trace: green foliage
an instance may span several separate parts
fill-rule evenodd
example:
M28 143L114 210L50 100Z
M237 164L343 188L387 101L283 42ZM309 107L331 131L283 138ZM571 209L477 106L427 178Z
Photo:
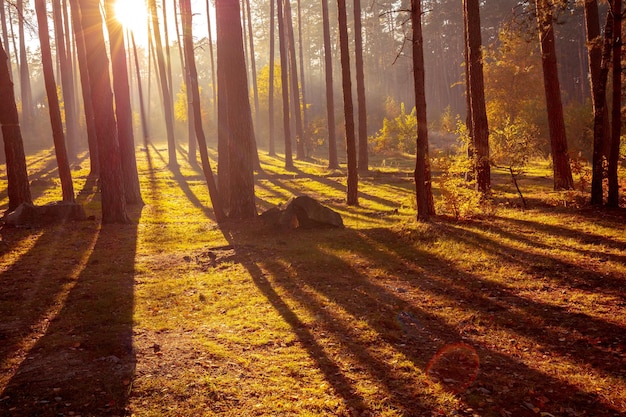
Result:
M449 104L444 111L440 116L436 127L440 132L445 133L455 133L457 124L458 115L453 115Z
M175 121L186 122L188 113L187 106L188 105L187 100L187 88L185 83L183 82L178 93L177 94L174 109Z
M509 169L516 175L521 174L531 158L537 156L538 152L538 137L539 133L538 128L534 125L521 118L514 122L511 118L505 118L502 125L493 127L490 133L491 158L495 165Z
M485 212L481 194L476 188L476 180L467 174L473 171L474 164L472 158L468 156L469 138L465 125L459 122L457 130L459 137L459 146L451 153L442 155L434 159L434 167L441 172L436 178L436 182L439 188L440 195L436 202L436 212L451 215L457 220L471 218Z
M589 99L584 103L573 102L566 106L564 110L564 114L569 150L575 154L583 157L588 160L592 160L593 142L593 108Z
M415 107L410 113L406 113L405 104L401 102L399 112L396 116L386 117L383 121L383 126L375 136L370 137L369 141L373 146L375 152L400 152L404 153L415 154L416 148L417 120ZM386 105L386 109L393 111L393 102L388 100L389 106Z

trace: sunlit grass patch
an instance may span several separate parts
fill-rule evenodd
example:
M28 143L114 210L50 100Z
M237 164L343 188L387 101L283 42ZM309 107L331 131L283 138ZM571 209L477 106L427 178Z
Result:
M260 156L265 173L255 173L259 211L283 203L292 195L309 194L342 214L346 229L278 231L255 221L228 224L221 230L215 223L202 172L182 159L179 174L166 168L166 149L159 145L137 152L145 207L129 208L136 224L100 227L97 221L31 230L4 230L0 256L0 283L11 283L0 296L0 342L3 378L0 383L11 386L1 404L27 405L34 412L161 416L266 415L329 416L534 415L538 414L615 416L626 412L624 291L626 280L623 212L547 205L552 180L546 164L531 167L522 183L533 202L528 210L518 209L505 173L494 173L494 190L506 195L495 214L459 221L439 217L429 224L416 223L411 157L399 156L372 159L372 170L360 178L360 205L353 208L345 204L345 170L328 171L324 160L295 161L296 170L284 170L282 157ZM87 187L80 200L89 203L89 212L99 217L98 189ZM30 319L43 311L55 311L52 321ZM50 365L58 372L51 380L38 370ZM57 183L45 192L52 196L59 192ZM7 333L7 323L20 331ZM80 176L86 181L86 163Z

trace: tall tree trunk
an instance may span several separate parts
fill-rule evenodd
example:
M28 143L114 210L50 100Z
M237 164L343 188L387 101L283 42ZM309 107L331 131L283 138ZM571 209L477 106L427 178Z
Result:
M431 185L431 178L428 148L428 132L426 106L423 41L421 20L422 12L421 0L412 0L411 14L412 28L412 42L414 82L417 124L417 141L416 164L414 175L416 187L417 211L417 217L419 221L428 221L431 215L435 214Z
M18 16L18 27L20 51L20 88L22 104L22 113L23 123L27 126L32 126L35 116L30 79L30 75L26 45L25 30L24 13L23 0L17 0L16 5Z
M604 42L600 43L601 38L597 0L585 0L584 7L586 34L589 59L588 58L594 116L594 131L592 165L591 198L591 204L600 206L603 202L603 181L604 173L603 162L606 143L610 141L610 130L608 108L606 101L606 86L610 59L613 28L612 14L607 11L607 21L604 33Z
M259 126L260 109L259 102L258 87L257 78L256 61L254 45L254 39L252 27L252 22L250 6L250 0L245 0L245 4L246 8L248 37L249 47L250 61L252 81L254 102L255 110L255 116L256 126Z
M332 57L332 52L330 37L328 0L322 0L322 17L323 25L324 47L325 73L326 98L327 120L329 155L329 169L338 169L339 165L337 151L336 126L335 118L334 99L333 74Z
M226 49L221 57L225 60L224 65L218 60L218 71L227 71L224 75L225 85L219 84L219 89L226 88L229 139L228 143L230 192L229 218L242 219L257 217L254 187L254 157L250 143L254 137L245 64L243 39L239 4L238 0L216 0L216 7L218 30L218 36L224 37L222 44Z
M358 178L357 157L355 131L350 66L347 20L346 0L338 0L338 18L342 76L342 88L344 104L347 162L347 205L358 205Z
M293 23L290 0L284 0L284 10L283 8L285 22L284 23L286 29L285 34L287 38L289 65L289 74L291 86L293 113L295 119L296 137L296 159L304 159L304 151L302 114L301 107L299 82L298 78L297 61Z
M142 127L143 139L144 146L147 146L149 141L148 123L146 115L143 90L142 80L139 61L137 49L133 31L131 31L130 34L132 45L134 61L136 73L138 94L139 98L140 111L140 115Z
M132 117L128 68L124 40L123 27L115 17L114 8L114 0L105 0L106 18L107 29L109 36L115 104L115 111L117 123L117 130L123 174L126 203L131 204L143 204L140 187L136 161L135 147Z
M155 44L155 48L160 84L160 88L163 104L167 138L168 146L168 165L171 170L177 171L179 168L176 155L176 142L174 134L174 117L172 101L172 93L169 87L168 76L161 38L156 4L156 0L148 0L151 15L152 35Z
M211 77L211 84L213 96L213 108L214 120L218 121L217 120L217 81L215 67L214 51L212 35L212 27L210 15L210 11L209 0L206 0L207 23L208 33L208 37L210 57Z
M193 97L189 87L190 85L189 72L185 67L185 61L183 55L183 51L184 47L182 46L179 25L177 6L176 0L173 1L176 36L177 41L181 68L184 72L185 76L186 93L187 103L187 116L188 138L188 159L191 164L196 164L196 154L197 152L195 130L194 111L192 107L192 103Z
M66 128L66 141L68 154L71 158L75 158L77 151L78 125L74 87L73 71L70 54L66 47L63 20L60 0L52 0L55 34L55 40L57 51L57 57L60 65L60 69Z
M366 99L364 73L363 45L361 8L361 0L354 0L355 43L355 62L357 91L358 113L358 170L361 172L367 172L369 168L368 153L367 122Z
M302 133L303 153L305 158L308 154L309 141L308 136L308 125L309 127L306 94L305 72L303 48L302 24L301 1L297 0L298 35L299 55L300 75L300 79L302 102L303 131Z
M269 127L269 156L276 156L275 145L275 106L274 99L275 59L275 16L276 12L275 7L277 0L270 0L270 32L269 37L270 41L269 52L269 70L268 93L268 105Z
M173 99L174 95L173 86L172 67L171 62L171 54L169 36L169 21L167 11L167 0L162 0L162 11L164 42L165 60L167 71L167 79L168 87L170 94L170 99L173 104ZM172 0L173 3L177 0Z
M118 138L109 70L109 65L104 38L102 17L98 3L91 0L79 0L81 21L81 28L84 34L89 83L91 88L100 164L100 178L102 213L102 223L126 223L130 220L127 215L122 166Z
M11 77L11 81L13 78L10 56L11 57L9 37L8 29L7 24L7 19L5 6L6 0L0 0L0 19L2 30L2 41L6 56L7 54L9 65L9 74Z
M215 216L218 223L224 221L226 217L222 207L220 197L217 188L208 156L206 140L202 124L199 89L198 84L197 71L195 61L192 31L192 18L190 0L180 0L180 7L183 25L183 38L186 63L185 67L189 73L188 78L190 82L187 88L191 91L192 101L190 104L193 108L195 125L195 132L198 142L203 172L205 176Z
M490 191L490 168L489 135L488 125L485 102L483 69L483 65L479 1L475 0L464 0L464 12L466 23L466 30L467 58L466 67L468 83L467 87L470 106L472 141L471 146L475 152L473 160L478 190L484 195Z
M90 161L90 172L89 177L99 177L100 173L99 151L97 141L97 136L93 106L91 87L89 80L87 60L87 52L85 44L84 32L82 30L80 13L80 9L76 0L70 0L70 4L73 30L75 35L76 49L79 67L84 110L87 133Z
M279 35L280 62L281 70L281 82L282 98L283 120L284 143L285 153L285 169L293 169L291 127L290 117L288 67L288 57L285 24L285 20L283 10L283 0L277 0L277 11Z
M0 121L6 161L9 205L7 210L12 211L17 208L21 203L32 203L29 185L24 148L22 139L19 119L11 74L8 57L2 45L0 43Z
M229 212L230 196L230 181L229 146L228 113L226 81L225 77L228 70L226 51L229 46L226 41L226 37L222 32L225 26L216 21L216 25L217 37L216 41L217 51L217 84L218 88L217 92L218 98L217 107L218 115L217 119L218 137L218 189L225 212Z
M47 95L49 112L56 158L62 190L62 197L64 202L74 202L74 193L70 167L67 154L64 135L56 84L54 77L54 72L53 63L50 45L49 32L45 0L35 0L35 7L38 24L38 30L40 42L45 87Z
M611 146L608 161L608 194L607 205L610 207L619 207L619 189L618 168L620 148L620 140L622 125L621 115L622 109L622 12L622 0L612 0L612 13L614 17L613 26L613 54L612 89Z
M574 184L570 166L563 111L557 63L552 12L551 7L547 0L536 0L536 9L544 79L544 84L547 107L554 175L554 190L561 190L572 189Z

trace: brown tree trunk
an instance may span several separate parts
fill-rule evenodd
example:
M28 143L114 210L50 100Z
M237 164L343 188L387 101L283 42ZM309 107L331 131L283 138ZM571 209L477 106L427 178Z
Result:
M610 140L609 132L610 132L608 109L606 101L606 86L610 59L613 28L612 14L608 12L604 35L604 42L600 44L600 30L597 0L585 0L584 7L587 44L588 44L589 66L594 117L594 131L592 165L591 198L591 204L600 206L603 202L603 181L604 171L603 167L604 151L606 147L606 142Z
M369 168L368 155L367 120L366 101L364 71L363 45L361 10L361 0L354 0L355 44L355 62L357 91L358 113L358 170L361 172L367 172Z
M570 166L563 111L557 63L553 22L551 7L547 0L536 0L536 9L544 79L544 84L546 99L554 174L554 190L561 190L573 189L573 179Z
M23 0L17 0L16 5L18 17L18 25L20 57L20 88L22 104L22 122L27 126L32 126L35 117L30 78L30 74L26 46L25 30L24 13Z
M431 215L435 214L432 192L430 167L428 149L428 132L426 108L424 62L422 27L421 19L422 13L422 9L421 0L412 0L411 15L413 40L412 42L414 83L416 107L417 126L417 140L416 165L414 173L416 188L417 210L417 217L419 221L428 221Z
M6 0L0 0L0 21L2 29L2 40L6 56L7 54L9 65L9 74L11 77L11 81L13 78L11 63L11 54L10 49L9 34L7 24L7 19L5 6Z
M105 0L105 6L107 17L106 21L109 37L111 56L114 95L118 137L124 181L126 204L143 204L140 187L136 161L131 102L128 70L123 30L122 26L115 17L113 0Z
M163 27L164 43L165 61L167 72L167 77L168 89L170 93L170 99L172 102L173 107L173 96L174 98L173 83L172 71L171 60L171 54L169 36L169 21L167 11L167 0L162 0L161 7L162 11ZM177 0L172 0L173 3Z
M285 33L287 40L289 68L288 70L290 82L293 113L295 119L296 137L296 158L300 160L304 159L304 138L301 105L300 90L298 76L297 61L293 23L290 0L284 0L284 19Z
M70 34L64 35L63 15L60 0L52 0L55 32L55 40L57 51L57 55L60 65L60 69L66 128L66 140L68 155L74 159L77 153L78 125L74 85L74 78L71 59L71 51L66 49L65 37Z
M224 71L224 84L219 83L219 89L225 88L228 120L228 134L229 179L230 191L229 218L242 219L257 217L254 187L254 157L250 143L254 137L245 64L244 48L239 4L238 0L216 0L216 7L218 30L218 37L223 37L222 45L225 49L218 59L218 71ZM226 62L220 63L220 57Z
M226 217L221 204L221 200L217 188L208 156L205 136L202 124L199 89L198 84L197 71L195 61L192 31L192 18L190 0L181 0L180 7L183 25L183 35L184 49L189 82L188 88L191 92L192 100L190 104L193 108L195 125L195 134L198 140L199 149L203 171L206 179L210 197L217 223L224 221Z
M99 2L91 0L79 0L81 21L87 55L87 65L89 81L91 88L100 164L100 178L102 213L102 223L127 223L129 219L126 212L126 202L124 189L123 174L114 109L113 95L109 73L109 64L104 40L102 16L100 12Z
M256 126L259 126L259 120L260 112L257 77L256 62L254 44L254 40L252 26L252 20L250 6L250 0L245 0L245 5L246 7L248 38L251 70L253 94L255 110L255 116Z
M152 35L155 45L156 57L160 82L160 88L163 104L167 138L168 146L168 165L171 170L176 171L179 169L176 153L176 142L174 134L174 117L171 91L169 87L169 81L160 33L156 2L155 0L148 0L149 7L152 21Z
M135 39L132 30L130 33L133 51L133 55L135 67L137 82L137 86L139 99L140 111L140 115L142 127L143 139L144 146L147 146L149 141L148 123L146 115L143 90L142 80L139 61L137 49Z
M622 109L622 12L622 0L613 0L611 5L613 17L613 52L612 91L611 146L608 161L608 193L607 206L612 207L619 207L619 189L618 168L620 148L620 140L622 125L621 115Z
M212 27L210 15L210 11L209 0L206 0L207 23L208 33L208 37L210 57L211 77L211 84L213 96L213 108L214 120L217 120L217 81L215 68L214 51L212 35Z
M322 12L324 44L325 74L326 98L327 120L329 155L329 169L339 169L337 150L336 128L334 102L333 71L332 60L332 51L330 37L330 24L328 8L328 0L322 0Z
M469 82L467 87L470 106L472 141L471 146L475 152L474 159L474 167L477 188L483 195L490 191L490 168L489 135L488 125L485 102L484 88L483 65L479 2L478 0L464 0L464 13L467 27L466 40L468 54L466 64L467 78Z
M0 122L6 160L9 204L7 209L11 211L17 208L20 204L32 202L29 186L25 155L20 126L11 73L9 67L9 63L8 56L0 43Z
M65 143L65 141L56 84L54 77L54 71L50 43L45 0L35 0L35 7L38 24L38 30L40 42L45 87L47 95L49 112L56 158L62 190L62 199L66 202L74 202L75 200L71 173Z
M275 67L275 19L276 9L275 11L276 0L270 0L270 32L269 36L270 40L269 53L269 74L268 97L269 134L269 156L276 156L275 145L275 122L274 118L275 112L274 91Z
M308 133L308 128L309 124L308 120L307 99L305 77L305 71L303 51L302 21L301 10L301 0L297 0L298 33L298 39L299 51L298 51L300 70L300 80L302 103L302 107L303 129L302 134L303 154L304 158L308 156L308 148L309 144Z
M347 179L347 205L358 205L358 180L357 157L355 133L354 116L350 69L350 64L348 38L347 17L346 4L345 0L338 0L338 16L340 48L342 75L342 88L344 103L345 129L346 135L347 168L348 172Z
M87 54L85 44L84 34L82 30L80 14L80 9L76 0L70 0L72 23L76 44L76 49L79 67L82 94L89 151L90 161L90 172L89 177L95 178L100 176L100 165L99 160L96 129L91 88L89 81L87 62Z
M277 0L277 11L279 34L280 63L281 69L281 83L282 97L283 119L284 142L285 154L285 165L286 169L293 169L291 128L290 117L289 92L288 67L288 57L285 24L285 20L283 10L283 0Z
M181 69L183 69L185 76L186 93L187 103L187 117L188 139L188 159L191 165L197 165L196 155L197 153L197 142L195 132L194 110L192 104L193 97L189 87L190 85L189 72L185 67L185 63L183 55L183 51L184 47L182 46L179 25L177 5L176 0L173 1L174 11L174 15L176 35L177 42L179 46L179 53Z
M222 204L225 212L228 213L230 200L230 184L229 177L230 173L229 154L228 148L229 144L227 92L225 76L228 70L227 63L226 51L228 47L225 36L221 33L225 27L216 21L216 27L217 37L216 41L217 53L217 118L218 144L218 189Z

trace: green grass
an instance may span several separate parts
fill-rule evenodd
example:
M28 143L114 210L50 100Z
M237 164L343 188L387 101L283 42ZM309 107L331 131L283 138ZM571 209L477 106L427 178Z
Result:
M489 214L456 222L444 216L427 225L415 223L411 157L372 158L372 173L361 178L359 207L345 205L345 171L328 171L323 161L296 161L294 171L284 170L281 159L262 156L264 173L257 175L256 188L259 208L267 208L306 192L343 214L346 229L274 231L254 220L218 229L212 215L207 190L199 169L182 162L181 174L172 174L164 165L165 148L160 145L136 153L145 206L129 208L133 224L100 226L97 189L87 181L87 161L74 171L79 200L97 220L37 229L3 229L0 257L0 411L7 415L251 416L256 415L343 416L385 416L502 415L615 416L626 412L626 232L624 210L602 210L581 206L578 194L552 192L549 166L538 160L520 182L531 208L523 211L506 173L494 171L495 208ZM46 151L29 159L31 176L51 179L55 174ZM38 205L60 197L58 181L33 186Z

